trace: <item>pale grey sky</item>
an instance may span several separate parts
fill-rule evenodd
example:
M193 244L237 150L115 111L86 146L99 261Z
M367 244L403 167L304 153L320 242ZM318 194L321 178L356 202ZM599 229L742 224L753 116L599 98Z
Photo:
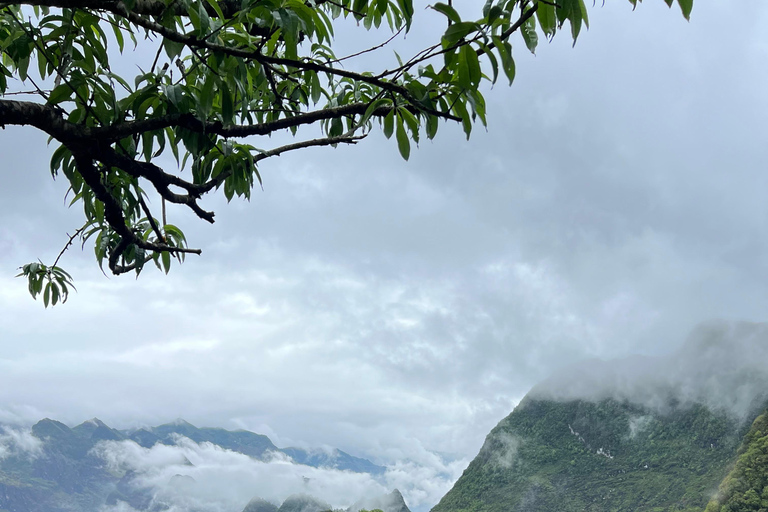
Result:
M574 360L672 352L698 322L719 318L763 321L768 307L766 124L768 77L768 4L754 0L696 3L690 24L659 0L632 9L628 2L613 1L590 10L592 26L572 49L566 34L540 46L535 58L516 45L518 76L511 89L501 82L488 92L489 130L477 127L468 143L456 127L442 127L436 142L423 142L407 164L399 158L395 144L376 133L357 147L308 151L285 156L262 166L265 192L256 191L250 203L206 200L218 213L213 227L179 214L191 244L204 250L168 276L148 270L139 279L103 277L90 250L71 250L62 263L74 276L79 290L65 306L46 310L28 297L23 281L12 278L18 266L38 258L51 262L81 218L64 207L64 183L50 181L45 138L29 129L8 128L0 134L1 170L5 178L0 194L0 421L33 421L47 415L73 424L95 415L116 427L164 422L180 416L198 425L246 428L270 435L277 444L329 444L383 463L408 460L437 465L425 449L473 458L487 433L536 383ZM444 480L419 495L423 506L434 504L449 483Z

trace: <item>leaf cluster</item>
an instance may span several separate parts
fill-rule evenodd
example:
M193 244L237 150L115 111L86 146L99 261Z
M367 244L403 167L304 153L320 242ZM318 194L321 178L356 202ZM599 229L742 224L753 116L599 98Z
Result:
M379 126L387 138L394 137L400 155L407 160L415 143L436 137L441 122L459 122L468 138L475 123L487 124L487 111L482 84L496 83L502 73L511 84L516 74L512 36L519 37L530 51L536 50L540 34L547 39L568 25L574 42L588 21L584 0L488 0L475 18L463 18L451 3L437 2L430 8L444 19L446 28L433 45L415 49L409 58L394 54L396 63L384 69L372 69L370 55L383 52L393 39L410 30L415 19L413 0L77 0L26 0L0 4L0 124L30 125L48 134L58 145L51 160L51 175L65 178L70 186L70 206L80 205L84 214L83 241L93 240L96 259L113 273L140 272L151 259L166 273L173 257L182 262L185 254L202 252L188 247L180 226L169 224L166 217L184 207L206 222L214 222L214 213L200 206L205 195L220 190L227 199L250 199L255 185L262 186L261 161L287 152L314 147L357 143ZM380 30L390 33L384 42L341 57L334 54L334 32L345 18L355 22L355 30ZM129 51L149 56L132 77L113 64ZM295 142L271 147L271 135L286 134ZM691 0L677 0L687 18ZM22 101L7 98L21 92Z

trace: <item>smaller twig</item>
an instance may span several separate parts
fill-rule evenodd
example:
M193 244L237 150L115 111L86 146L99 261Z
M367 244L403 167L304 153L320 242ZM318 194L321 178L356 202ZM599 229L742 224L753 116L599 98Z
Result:
M356 11L337 2L332 0L325 0L324 4L325 3L329 3L349 13L354 14L363 18L367 16L363 13Z
M155 69L159 59L161 52L163 48L163 41L161 41L161 42L156 53L150 70L150 74L154 74Z
M278 147L268 151L265 151L254 157L254 161L257 162L275 156L279 156L283 153L299 149L316 146L326 146L341 143L355 144L359 141L367 137L367 134L359 135L352 135L349 133L335 137L321 138L303 141Z
M3 93L4 96L23 95L48 94L52 91L48 90L42 90L38 89L34 91L25 91L7 92Z
M66 251L72 244L75 238L77 238L85 229L88 225L84 225L76 231L73 235L69 235L69 239L68 241L58 255L53 264L52 267L56 267L60 259Z
M375 51L385 46L395 39L404 29L402 26L398 31L385 41L379 45L339 58L330 60L325 63L328 64L338 63L343 61L349 59L371 52Z
M164 243L167 242L162 232L156 222L142 195L142 191L136 186L136 193L141 207L147 217L149 223L152 229L155 233L159 240Z

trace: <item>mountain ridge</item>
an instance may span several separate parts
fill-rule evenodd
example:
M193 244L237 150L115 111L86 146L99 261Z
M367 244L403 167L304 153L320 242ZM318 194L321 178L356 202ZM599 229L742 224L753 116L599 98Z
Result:
M200 445L209 443L220 448L241 454L258 461L269 462L278 453L291 458L292 463L312 467L359 473L369 471L373 474L382 474L386 468L337 449L320 451L326 455L321 458L313 457L313 451L291 448L287 454L275 446L267 436L244 430L229 431L221 428L199 428L183 420L152 427L128 430L113 429L97 418L90 419L71 428L56 420L45 418L32 425L28 432L29 441L33 446L32 451L0 452L0 512L45 512L100 511L102 506L125 502L139 511L161 503L154 498L151 487L135 486L137 475L128 470L111 467L109 462L102 458L106 452L96 448L107 442L131 442L145 449L161 445L174 446L184 437ZM177 475L166 484L177 493L195 487L182 475ZM182 456L181 465L192 465L187 457ZM0 434L7 428L0 424Z

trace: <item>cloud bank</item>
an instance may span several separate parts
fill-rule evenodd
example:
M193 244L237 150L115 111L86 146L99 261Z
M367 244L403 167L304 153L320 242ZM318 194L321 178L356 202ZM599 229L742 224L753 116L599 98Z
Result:
M206 512L240 512L252 498L257 497L279 504L292 494L305 493L329 503L336 508L345 508L362 499L379 496L398 488L413 511L426 510L446 492L466 465L464 460L447 463L434 454L430 460L400 462L392 466L380 477L326 468L316 468L295 464L282 454L275 454L270 460L262 461L207 443L199 444L180 436L175 446L157 445L146 449L131 441L107 441L99 443L93 450L94 454L102 458L111 470L131 475L129 484L135 490L151 494L153 503L162 503L174 510L200 510ZM109 511L117 512L125 509L126 503L118 503Z
M702 324L695 328L681 348L667 356L635 356L614 361L590 360L570 366L535 387L528 395L535 398L603 400L608 397L626 400L658 410L663 410L675 403L689 404L700 403L715 409L722 410L739 419L745 418L768 399L768 323L757 323L716 321Z

